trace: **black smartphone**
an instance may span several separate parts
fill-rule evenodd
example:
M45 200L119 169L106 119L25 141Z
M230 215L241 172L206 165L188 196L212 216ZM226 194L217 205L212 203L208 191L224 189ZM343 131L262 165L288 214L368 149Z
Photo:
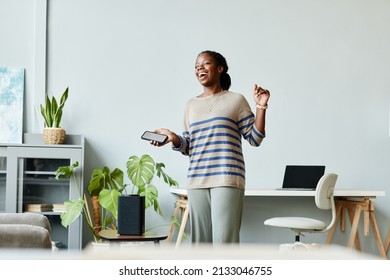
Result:
M167 135L155 133L150 131L145 131L141 137L142 139L150 141L155 141L161 144L165 142L168 137Z

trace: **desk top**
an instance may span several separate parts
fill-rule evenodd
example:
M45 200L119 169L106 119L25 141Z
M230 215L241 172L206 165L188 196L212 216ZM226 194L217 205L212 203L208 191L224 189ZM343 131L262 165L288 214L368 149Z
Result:
M245 196L281 196L279 197L288 196L292 196L301 197L306 196L311 197L309 196L315 197L315 191L298 191L288 190L266 189L245 189ZM336 188L334 193L335 197L368 197L372 198L380 196L385 196L385 191L367 190L345 189L338 189ZM171 193L181 196L187 196L187 189L170 188Z

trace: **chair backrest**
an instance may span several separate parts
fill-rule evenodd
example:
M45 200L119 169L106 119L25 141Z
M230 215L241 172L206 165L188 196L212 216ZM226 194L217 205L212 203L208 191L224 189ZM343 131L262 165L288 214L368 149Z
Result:
M324 210L328 210L332 208L334 190L338 175L333 173L327 173L322 176L319 181L316 188L315 202L318 208Z
M325 229L321 230L321 232L325 232L329 230L329 229L333 227L336 221L336 213L334 197L334 190L338 175L333 173L328 173L323 175L319 181L316 188L315 202L318 208L323 210L327 210L332 209L332 220Z

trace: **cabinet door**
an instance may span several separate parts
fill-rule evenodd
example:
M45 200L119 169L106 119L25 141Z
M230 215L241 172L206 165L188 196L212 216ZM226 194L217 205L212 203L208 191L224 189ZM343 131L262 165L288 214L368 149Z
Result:
M17 185L6 197L15 197L16 204L9 210L14 210L14 212L37 212L46 215L50 221L52 232L52 239L59 248L73 248L77 249L81 248L81 219L73 223L67 228L62 226L60 216L63 210L64 201L72 199L80 199L82 190L77 189L82 186L81 174L82 166L81 149L61 148L33 147L27 147L25 148L9 148L8 152L9 166L15 170L17 174L12 174L8 173L9 179L7 182L8 190ZM77 187L73 180L65 179L59 180L55 179L55 173L58 167L72 165L75 161L79 161L79 167L76 171L77 179Z
M6 183L7 171L6 173L7 167L6 148L4 147L0 147L0 213L5 211L6 205L5 207L6 201Z

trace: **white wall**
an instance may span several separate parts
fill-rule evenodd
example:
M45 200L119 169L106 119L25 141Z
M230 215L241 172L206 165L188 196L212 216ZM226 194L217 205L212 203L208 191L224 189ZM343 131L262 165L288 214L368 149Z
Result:
M0 65L4 67L11 67L24 68L26 73L25 77L24 120L24 131L28 131L39 126L37 117L36 104L39 104L43 99L42 92L45 93L46 69L46 0L38 0L34 1L28 0L19 0L15 1L9 0L0 0Z
M267 138L259 149L245 144L244 150L247 163L247 188L273 188L281 185L285 164L325 164L328 172L339 173L338 187L390 191L390 150L389 123L390 81L389 77L390 50L390 3L385 0L312 1L308 0L285 1L169 0L108 1L98 0L50 0L48 4L47 89L57 94L70 86L70 96L65 108L63 125L70 134L84 134L87 140L86 159L86 181L94 167L108 166L124 168L129 155L147 153L166 164L166 171L179 181L184 189L187 159L166 147L158 149L139 139L144 130L166 127L181 133L184 102L202 90L195 78L193 71L196 54L205 49L220 51L227 59L232 79L231 90L244 93L252 104L251 93L254 82L272 91L267 116ZM287 242L292 240L291 233L263 227L264 219L275 214L314 208L312 200L247 198L242 231L243 242ZM160 186L164 214L162 219L150 212L147 219L148 226L169 223L174 200L165 187ZM377 199L376 212L382 238L386 235L390 222L390 200L389 196ZM372 231L369 237L360 236L364 251L378 252ZM14 60L4 60L0 51L1 64L9 64L17 59L11 48L7 51ZM335 237L335 243L345 244L346 235L340 234ZM305 241L319 242L318 237L308 236ZM29 126L27 132L40 132L35 127ZM37 118L30 110L27 118ZM25 1L18 0L22 5L29 6Z

